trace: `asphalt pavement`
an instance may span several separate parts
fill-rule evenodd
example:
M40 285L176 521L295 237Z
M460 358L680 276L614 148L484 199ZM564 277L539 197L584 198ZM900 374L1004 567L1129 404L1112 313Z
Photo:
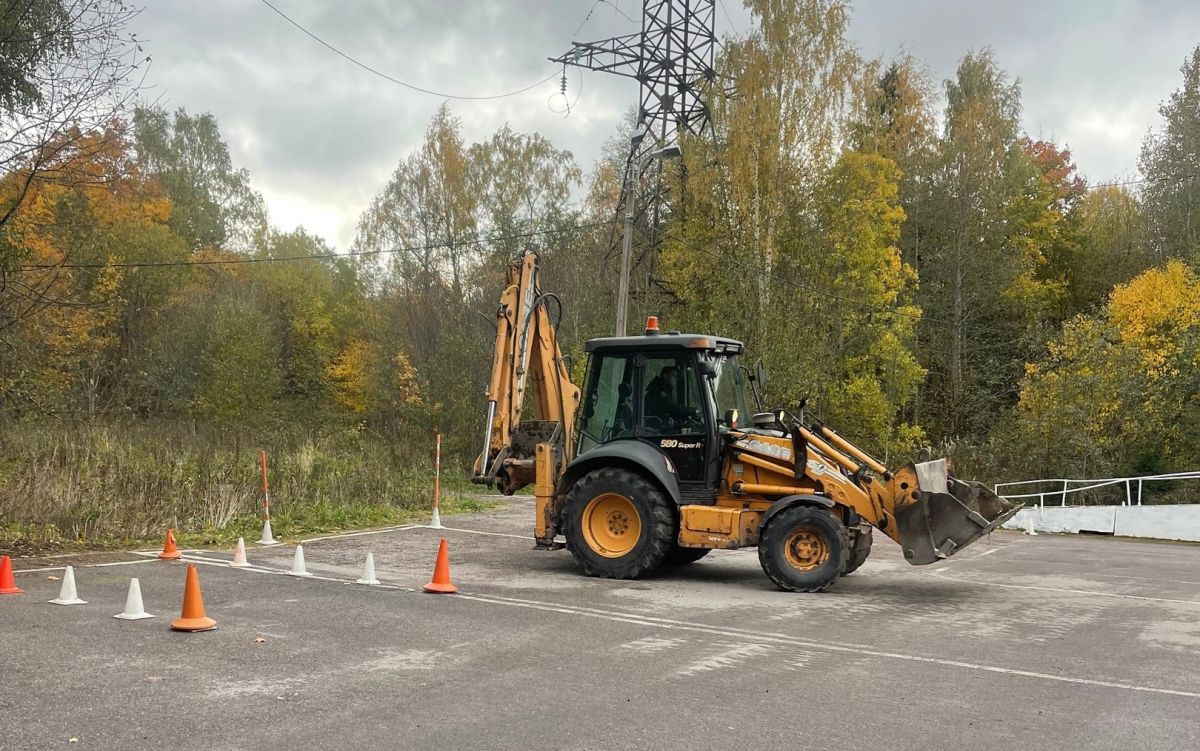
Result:
M256 749L271 748L556 749L771 748L828 749L1200 749L1200 546L1101 538L997 533L942 564L912 568L881 535L867 564L823 595L786 594L769 585L753 551L716 551L697 563L639 581L592 580L578 573L568 553L531 550L532 503L520 498L493 512L444 518L449 530L408 527L305 541L309 579L288 576L293 546L249 547L250 570L230 568L231 551L186 551L185 560L197 563L207 611L220 625L212 632L184 634L167 629L180 610L185 564L155 560L152 551L15 561L24 595L0 596L0 749ZM448 538L456 595L425 595L440 537ZM139 577L150 620L119 621L130 576ZM53 606L64 564L73 562L83 606ZM373 551L380 587L356 585L367 551Z

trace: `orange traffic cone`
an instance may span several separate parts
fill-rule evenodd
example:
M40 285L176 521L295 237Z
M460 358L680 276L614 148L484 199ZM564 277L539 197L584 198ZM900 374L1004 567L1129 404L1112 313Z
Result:
M0 595L7 594L20 594L24 591L16 586L10 557L6 555L0 558Z
M189 564L187 570L182 611L181 616L170 624L172 630L191 632L213 630L217 624L215 620L206 616L195 564Z
M448 543L443 537L440 542L432 581L423 587L425 592L434 593L457 593L457 588L450 582Z
M175 560L181 558L182 554L177 547L174 536L173 529L169 528L167 531L165 543L163 549L157 557L161 559L170 560Z

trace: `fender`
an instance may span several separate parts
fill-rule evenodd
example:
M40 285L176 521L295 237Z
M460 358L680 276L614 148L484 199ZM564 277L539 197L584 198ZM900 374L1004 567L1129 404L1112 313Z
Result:
M833 500L824 496L809 494L797 494L783 497L774 502L764 514L759 526L761 531L773 517L787 509L796 506L807 506L831 509L836 505Z
M576 481L594 469L617 466L640 472L656 484L677 506L682 504L677 477L665 454L656 447L639 440L632 439L614 441L594 448L579 456L570 463L559 482L557 492L564 495Z

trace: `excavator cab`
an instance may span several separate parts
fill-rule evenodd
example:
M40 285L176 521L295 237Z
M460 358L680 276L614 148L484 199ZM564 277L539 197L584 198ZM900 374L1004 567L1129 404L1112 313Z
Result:
M721 457L720 433L729 429L729 414L745 414L744 380L737 359L742 345L734 340L659 331L652 321L644 336L600 338L589 341L585 348L589 356L580 416L577 425L575 455L580 462L599 449L604 455L619 452L657 466L670 465L681 499L693 503L713 503L718 489Z

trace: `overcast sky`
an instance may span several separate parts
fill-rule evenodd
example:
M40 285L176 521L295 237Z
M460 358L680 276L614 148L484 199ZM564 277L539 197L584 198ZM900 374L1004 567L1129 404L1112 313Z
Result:
M134 26L153 57L146 96L168 107L216 114L236 165L249 169L254 186L265 195L273 222L283 230L302 225L339 249L349 248L358 218L399 161L418 145L428 120L444 99L411 91L366 72L317 44L258 0L149 0ZM1007 0L858 0L849 34L865 56L890 58L905 50L924 62L935 82L950 77L965 51L991 46L999 63L1023 84L1024 126L1031 135L1069 144L1081 171L1095 182L1135 176L1138 148L1146 130L1159 125L1157 106L1181 84L1180 65L1200 40L1200 3L1195 0ZM596 40L636 30L641 3L633 0L541 0L391 0L271 0L272 4L334 46L392 77L432 90L462 95L490 95L518 89L557 72L545 58L567 51L572 39ZM483 139L508 121L516 130L541 132L588 168L637 94L635 82L607 74L574 70L567 73L573 110L565 116L557 77L523 94L491 101L450 101L469 141ZM720 0L716 15L718 35L742 32L750 21L738 0Z

